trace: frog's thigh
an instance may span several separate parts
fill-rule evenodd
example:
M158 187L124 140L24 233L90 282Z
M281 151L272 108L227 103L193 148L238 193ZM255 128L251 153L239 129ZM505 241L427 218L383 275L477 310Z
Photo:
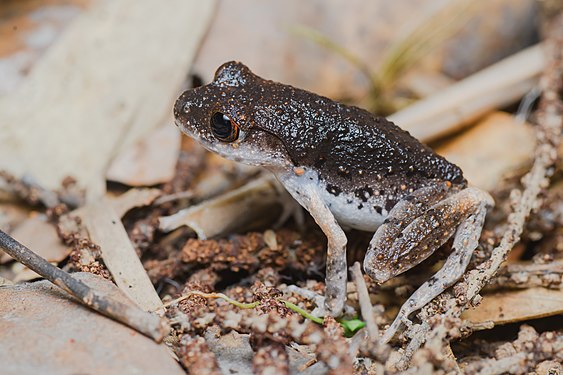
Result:
M462 205L473 207L464 211L469 213L461 222L456 232L453 244L453 251L447 259L441 269L425 283L419 287L403 305L394 321L386 332L382 338L383 343L389 341L399 328L402 322L406 320L411 313L421 308L446 289L455 283L463 274L471 258L474 249L478 246L478 242L485 218L488 207L492 207L494 203L491 197L487 193L475 188L468 188L450 198L462 201Z
M329 314L336 317L340 315L344 307L346 296L347 268L346 257L346 249L347 239L344 232L337 222L330 210L321 198L315 185L297 185L288 183L283 184L290 193L311 215L327 237L328 241L327 250L326 273L325 283L326 281L325 305Z
M426 258L437 248L444 243L453 232L453 229L446 229L458 225L461 220L462 213L457 210L456 206L459 199L445 199L449 195L454 196L459 190L448 183L443 182L417 190L394 206L382 226L378 228L371 241L364 260L364 270L374 281L383 282L409 269Z

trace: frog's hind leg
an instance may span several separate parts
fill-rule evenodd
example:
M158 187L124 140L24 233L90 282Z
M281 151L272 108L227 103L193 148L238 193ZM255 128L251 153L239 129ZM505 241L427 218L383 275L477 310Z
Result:
M441 269L428 281L423 284L407 301L401 308L399 314L381 339L385 342L390 340L411 313L421 308L454 283L462 276L471 258L473 250L477 247L487 208L494 204L493 200L487 193L475 188L468 188L463 190L456 192L435 204L421 214L416 216L408 225L402 224L402 229L394 241L385 235L390 229L380 228L372 241L364 267L370 276L374 275L377 281L381 282L418 264L446 241L456 229L452 252ZM387 266L381 265L377 260L386 260ZM374 270L370 275L369 266ZM382 234L377 235L381 229Z
M375 233L371 241L364 260L364 270L375 281L382 283L395 276L413 267L428 257L453 234L453 230L460 222L459 215L446 215L442 212L449 206L445 203L449 195L454 195L460 190L446 182L440 182L417 190L397 203L389 212L388 217Z

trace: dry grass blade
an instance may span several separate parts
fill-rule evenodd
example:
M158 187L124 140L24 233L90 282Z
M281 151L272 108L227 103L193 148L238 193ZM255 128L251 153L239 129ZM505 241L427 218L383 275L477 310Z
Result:
M394 44L390 46L383 58L383 62L377 72L378 80L382 85L384 90L395 82L399 76L409 69L434 48L441 44L463 27L465 23L469 18L470 8L474 3L467 0L459 0L451 2L428 15L422 23L410 30L406 34L403 38L399 38Z
M359 262L355 262L351 270L353 282L355 283L361 310L362 316L366 323L367 330L371 341L375 343L379 340L379 330L375 321L373 313L373 310L369 296L368 290L363 276Z
M387 50L382 57L380 66L375 70L352 52L335 42L316 30L306 27L297 27L293 29L295 33L311 40L317 44L342 57L356 67L368 80L371 86L367 105L372 112L383 115L395 112L405 101L400 98L392 98L390 94L400 77L417 63L427 54L462 28L468 18L472 2L467 0L459 0L450 3L432 12L416 26L397 39Z

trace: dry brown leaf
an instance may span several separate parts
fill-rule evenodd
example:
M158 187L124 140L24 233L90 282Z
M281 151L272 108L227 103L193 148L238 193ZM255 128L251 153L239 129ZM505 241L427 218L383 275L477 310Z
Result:
M47 281L36 282L0 288L0 331L0 363L2 363L2 374L57 374L84 373L95 369L96 373L111 374L139 373L156 374L185 374L169 355L164 345L158 345L154 341L123 325L96 313L78 303L60 289ZM105 279L86 273L72 274L93 288L110 292L123 303L131 303L115 286Z
M165 125L161 126L144 136L136 143L122 150L112 162L106 175L107 179L113 181L132 186L149 186L168 182L174 177L176 165L180 151L180 131L174 126L172 121L167 121Z
M521 290L507 290L490 294L485 294L479 306L475 309L467 310L462 314L462 318L469 320L472 324L480 324L491 321L498 325L557 315L563 313L563 289L530 288Z
M521 167L532 160L535 144L535 138L533 129L529 124L520 122L512 115L501 112L495 112L486 117L471 129L435 150L441 155L462 168L464 175L471 184L488 191L493 190L502 180L503 176L517 168Z
M55 226L47 222L47 218L43 215L37 215L19 224L10 234L10 235L48 261L54 263L58 263L67 257L70 251L60 240L57 234ZM2 257L0 263L4 261Z

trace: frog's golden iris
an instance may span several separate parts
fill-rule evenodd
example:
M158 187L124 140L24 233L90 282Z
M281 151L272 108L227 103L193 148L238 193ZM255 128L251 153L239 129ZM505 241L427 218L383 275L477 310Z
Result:
M211 118L211 129L214 136L219 140L223 142L232 142L237 140L239 136L239 128L237 124L226 115L220 112L216 112Z

